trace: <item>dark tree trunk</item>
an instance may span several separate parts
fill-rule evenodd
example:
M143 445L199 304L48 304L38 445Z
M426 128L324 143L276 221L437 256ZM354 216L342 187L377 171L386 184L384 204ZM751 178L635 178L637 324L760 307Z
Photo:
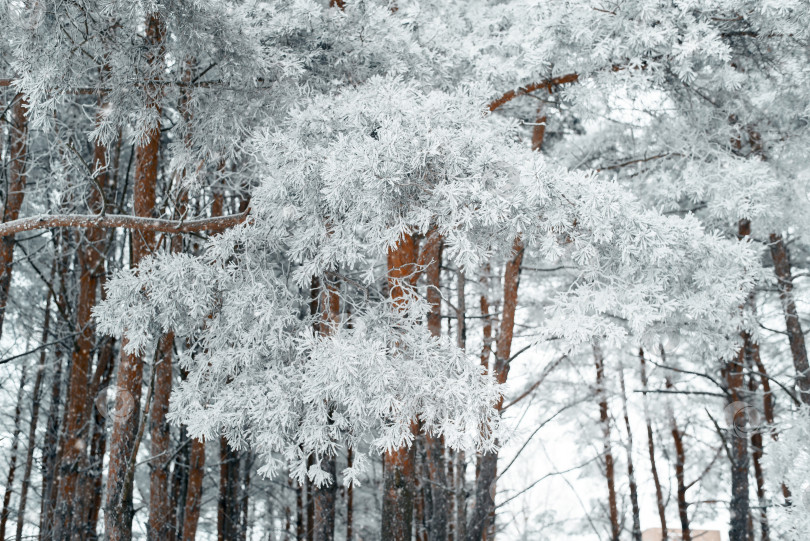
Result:
M41 345L40 357L32 393L32 404L31 419L29 427L26 460L21 485L15 539L21 541L25 520L28 490L30 483L30 477L33 465L33 456L36 445L36 433L41 402L41 388L46 370L47 348L44 347L48 341L50 326L50 314L51 292L49 288L46 298ZM55 264L51 273L51 278L53 278L55 268Z
M518 297L518 292L524 248L521 240L518 238L514 241L513 256L507 263L504 276L503 312L496 344L497 352L494 369L495 380L500 384L506 383L509 372L512 342ZM475 505L467 526L465 541L479 541L483 539L494 511L494 496L496 485L498 454L494 452L485 454L480 457L475 489ZM503 397L495 405L497 412L503 409Z
M237 539L239 534L239 453L231 448L224 437L220 437L220 471L217 525L217 541L232 541Z
M641 368L641 376L644 405L644 412L648 443L648 451L651 469L656 492L656 501L662 532L662 541L669 541L666 517L665 502L656 463L654 437L647 398L648 381L646 371L646 363L643 349L639 348L639 356Z
M169 477L171 438L170 426L167 421L173 374L172 367L172 359L174 340L174 334L170 332L161 339L161 351L155 368L155 382L152 408L150 412L151 450L150 494L148 528L149 538L156 541L169 539L174 526L170 519L171 510L170 506Z
M354 488L352 483L347 487L346 494L346 541L352 541L353 537L353 504ZM347 452L347 467L353 467L353 451L350 447Z
M605 378L604 359L602 351L598 344L594 344L593 349L596 368L596 390L599 400L600 422L602 427L603 449L603 454L605 470L605 475L608 487L608 502L611 533L611 541L619 541L620 531L620 525L615 486L615 475L614 460L611 445L611 430L607 394L605 388Z
M620 366L619 374L622 397L622 405L624 422L627 435L627 442L626 449L629 487L633 519L632 538L636 541L641 541L640 511L639 507L638 490L635 475L633 459L633 442L631 426L629 419L627 403L627 398L623 373L623 367Z
M9 451L9 467L5 485L5 491L3 501L2 511L0 514L0 540L4 540L7 523L11 508L11 495L13 490L16 472L18 457L17 451L20 437L21 427L21 423L22 403L24 399L25 386L27 377L27 365L23 365L20 378L19 388L16 405L14 412L12 440L11 447Z
M187 489L183 514L182 541L194 541L196 536L200 513L203 492L203 488L205 457L205 442L197 439L192 439L190 443Z
M780 235L770 234L770 249L778 282L791 352L801 399L804 404L810 405L810 371L804 335L798 314L793 293L793 280L789 252Z

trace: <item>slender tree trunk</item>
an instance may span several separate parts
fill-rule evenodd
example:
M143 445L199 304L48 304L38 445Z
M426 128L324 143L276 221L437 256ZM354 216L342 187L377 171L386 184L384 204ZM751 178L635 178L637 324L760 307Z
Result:
M741 331L743 345L736 358L726 362L723 370L726 384L729 407L739 411L734 413L732 427L729 433L731 452L731 493L729 541L748 541L749 499L749 468L747 407L737 407L745 402L745 369L752 343L751 336L745 331ZM738 235L741 239L751 235L750 220L739 220Z
M632 511L633 524L632 537L635 541L641 541L640 511L639 506L638 492L633 461L633 443L631 426L629 420L626 391L622 365L619 370L623 415L625 427L627 434L627 444L626 449L629 487Z
M466 458L464 450L460 449L455 453L455 484L456 534L459 539L464 539L466 535L467 510L466 463ZM466 276L460 269L457 274L457 346L461 351L466 351ZM494 505L488 520L488 528L494 536Z
M314 499L312 482L307 478L305 483L306 501L306 541L314 541ZM310 456L308 459L308 467L312 467L314 464L314 457Z
M174 334L170 332L161 339L161 352L155 369L155 382L152 408L150 412L151 450L150 497L148 527L149 539L162 541L170 536L174 526L170 521L170 513L169 477L171 438L170 427L166 418L169 407L169 400L172 384L172 357L174 341Z
M106 418L96 407L92 413L93 432L90 449L89 472L89 478L85 492L87 502L85 531L88 539L97 539L97 526L102 503L103 489L103 463L107 445ZM115 340L107 336L103 341L103 345L99 354L99 361L93 378L95 382L92 386L91 397L98 396L100 390L108 387L114 370Z
M196 534L200 513L203 492L203 488L205 457L205 442L197 439L192 439L190 443L187 489L183 514L182 541L195 541Z
M33 465L33 457L36 444L36 433L41 402L41 387L46 369L47 351L46 345L48 341L50 326L50 314L51 292L49 288L46 297L40 355L33 391L31 418L29 427L26 460L22 480L17 518L16 533L15 537L16 541L21 541L25 520L28 490L30 483L30 477ZM54 264L51 274L52 280L55 268Z
M347 487L346 494L346 541L353 541L353 515L354 511L353 507L354 501L354 488L352 483ZM350 447L347 452L347 467L353 467L353 451Z
M220 478L217 519L217 541L232 541L238 539L239 511L238 477L239 471L239 453L230 447L224 437L220 437Z
M111 438L105 521L108 541L128 541L131 537L132 506L131 493L125 493L125 481L131 474L127 471L136 465L128 463L136 443L143 376L143 362L139 355L126 352L126 341L123 342L116 383L120 389L116 401L116 408L123 408L125 400L132 400L135 407L132 415L115 417ZM134 211L137 216L151 216L155 205L160 141L160 131L158 126L153 126L147 135L145 140L135 151ZM163 61L163 26L158 14L149 14L146 25L146 42L149 47L147 61L150 66L160 65ZM153 232L133 232L131 241L132 255L131 266L137 267L141 260L153 251L155 246L155 236ZM147 90L152 97L151 107L159 117L158 90L154 84L147 84Z
M305 485L299 485L296 489L296 541L305 541L306 537L305 526L305 518L304 497Z
M687 488L685 480L685 449L683 441L683 432L680 431L673 411L669 408L669 414L671 433L673 438L676 454L675 468L677 487L677 499L681 529L681 538L685 541L691 541L691 532L688 514L688 504L686 498L686 492ZM674 387L668 377L666 380L666 388L671 390Z
M336 456L321 457L321 468L330 475L329 484L319 487L313 487L313 502L314 518L310 528L313 532L313 541L333 541L335 537L335 509L337 493ZM339 286L325 281L320 294L320 324L318 330L322 336L330 336L336 331L340 321L340 307ZM331 423L331 412L328 422Z
M383 459L384 469L384 481L381 532L382 539L393 541L410 541L413 528L413 516L414 488L413 484L415 449L413 445L386 452ZM403 307L406 302L402 282L412 282L417 262L417 247L413 236L405 234L393 249L389 249L387 261L389 295L394 300L395 308Z
M14 412L14 426L11 447L9 453L9 468L6 480L2 511L0 515L0 540L4 540L7 523L11 508L10 503L15 479L18 457L17 452L21 429L21 421L22 405L24 398L27 375L27 365L23 364L21 372L19 389L16 406Z
M25 116L25 110L28 105L22 94L16 94L13 100L10 128L10 146L9 150L10 162L8 166L8 189L3 210L3 222L9 222L17 219L24 199L27 176L27 148L28 126ZM15 240L13 235L0 238L0 337L2 337L2 330L8 298L12 272Z
M662 532L662 541L669 541L666 515L665 502L656 464L655 452L654 437L647 398L648 383L646 371L646 363L643 349L639 348L639 356L641 368L641 377L643 394L645 422L646 426L648 442L648 451L653 479L656 492L656 501Z
M40 540L52 539L53 512L56 494L56 471L59 461L58 455L59 451L58 447L60 428L60 418L63 356L61 349L61 345L57 344L55 354L55 366L51 388L50 402L42 452L42 493L40 517Z
M521 269L524 250L521 239L517 238L514 242L513 250L514 254L507 264L504 276L503 312L496 344L497 352L494 369L496 381L503 385L507 380L510 366L511 350L518 296ZM498 452L482 454L479 463L479 473L476 480L475 495L475 505L467 527L466 541L479 541L483 539L489 523L489 518L494 511L494 499ZM503 407L503 396L494 406L499 413Z
M774 268L777 278L784 314L794 367L796 371L797 382L800 390L800 398L804 404L810 405L810 369L804 335L798 314L793 293L793 280L789 252L781 236L776 234L770 234L770 250L774 264Z
M751 449L756 485L756 490L759 507L759 520L761 533L760 537L761 541L770 541L770 530L767 512L767 508L768 504L766 496L764 473L762 464L763 450L764 449L762 432L758 430L753 430L751 434ZM749 391L753 397L756 394L758 383L754 375L749 376ZM759 348L758 344L752 343L752 356L759 357ZM753 529L749 533L753 536Z
M184 519L185 500L188 488L188 476L190 452L191 443L188 439L185 426L181 426L179 432L179 437L180 447L177 452L172 474L171 489L170 522L173 526L173 532L169 539L171 541L182 539L182 530Z
M620 525L616 495L615 484L614 460L611 447L611 434L610 419L607 395L605 388L605 380L604 357L601 348L598 344L594 344L593 349L596 368L596 389L599 399L600 422L602 426L603 438L603 452L605 468L605 475L608 487L608 502L611 531L611 541L619 541L620 531Z
M250 493L251 473L253 466L253 455L249 449L245 454L242 461L241 478L241 489L240 511L241 515L240 522L240 541L247 541L250 523ZM271 509L267 511L272 513Z

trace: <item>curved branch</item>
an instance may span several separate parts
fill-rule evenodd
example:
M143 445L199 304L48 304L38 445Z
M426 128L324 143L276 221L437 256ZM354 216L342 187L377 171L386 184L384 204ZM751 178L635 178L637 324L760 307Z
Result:
M572 73L530 84L515 90L510 90L497 99L493 101L489 104L489 111L494 111L506 103L519 96L528 94L544 88L551 92L553 87L578 81L579 77L578 73Z
M185 233L200 232L217 233L237 225L247 220L249 209L242 213L219 217L194 219L186 221L124 215L81 215L77 214L59 215L42 215L19 219L0 224L0 238L26 231L55 228L121 228L139 231L148 231L166 233Z

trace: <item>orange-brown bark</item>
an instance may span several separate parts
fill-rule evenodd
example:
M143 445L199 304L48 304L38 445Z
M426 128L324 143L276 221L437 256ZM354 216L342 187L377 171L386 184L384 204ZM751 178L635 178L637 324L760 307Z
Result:
M170 522L169 477L171 434L167 418L172 382L172 361L174 334L170 332L161 338L161 350L155 367L155 380L150 417L151 445L151 458L149 516L148 522L150 539L163 540L168 538L174 528L174 524Z
M132 505L131 500L131 486L124 481L133 474L129 469L135 467L135 463L129 463L131 454L136 444L143 373L143 361L137 353L126 353L126 339L122 345L117 381L118 386L123 392L118 395L116 407L123 407L123 399L131 397L136 407L131 416L118 416L114 420L110 444L111 449L109 463L105 520L108 541L125 541L131 538ZM135 176L133 190L133 205L136 216L151 217L155 204L160 141L160 127L156 125L151 127L142 144L135 149ZM146 40L149 52L147 60L150 65L162 62L164 28L158 14L149 14L146 26ZM140 261L155 249L155 235L150 230L132 233L131 248L131 266L136 267ZM151 107L158 117L160 110L157 88L150 88L149 93L152 97Z
M414 497L413 488L414 462L414 446L401 448L386 452L383 459L384 479L381 538L392 541L407 541L411 539ZM396 308L404 308L407 301L404 288L407 283L413 284L417 261L417 248L414 236L405 234L393 249L389 249L387 261L389 294Z
M594 344L593 349L596 368L596 390L599 401L600 423L602 427L603 447L603 457L605 469L605 475L608 487L608 504L611 534L610 541L618 541L621 532L616 495L614 459L611 446L611 435L610 414L608 406L607 394L605 390L605 377L604 358L600 345Z
M3 213L3 224L17 220L24 198L27 178L27 148L28 126L25 116L25 110L27 103L21 94L17 94L14 98L12 109L10 128L10 138L7 193ZM15 242L13 236L4 236L0 242L0 336L2 336L2 329L9 292L13 265L14 247Z
M194 541L196 537L196 533L198 525L203 491L204 468L205 462L205 444L203 440L193 439L190 444L189 461L189 469L187 487L187 492L183 516L182 537L182 541Z

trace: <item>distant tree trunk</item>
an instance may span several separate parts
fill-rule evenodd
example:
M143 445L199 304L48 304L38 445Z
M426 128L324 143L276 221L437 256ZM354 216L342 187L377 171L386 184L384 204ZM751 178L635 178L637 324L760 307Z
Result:
M789 252L781 236L776 234L770 234L770 250L778 283L794 367L796 371L797 382L800 390L800 398L804 404L810 405L810 369L804 335L798 314L793 293L793 280Z
M393 541L410 541L413 527L413 514L414 492L413 482L414 472L414 445L386 452L383 459L384 468L383 475L384 484L381 529L381 539ZM401 282L412 282L417 261L417 245L412 235L406 233L393 249L389 249L387 260L389 296L394 300L395 308L403 306L406 300Z
M648 450L652 474L656 491L656 500L662 532L662 541L669 541L666 516L665 502L656 464L655 452L654 437L647 399L648 382L646 372L646 363L643 349L639 347L639 356L641 368L641 376L644 405L644 412L648 441Z
M59 441L63 359L61 345L57 343L54 358L55 369L52 377L50 402L47 421L42 450L42 492L40 518L40 540L52 539L53 514L57 485L56 470L59 462L58 455L59 451L58 446Z
M625 382L623 372L623 366L620 366L619 371L622 402L623 415L625 427L627 434L627 443L626 450L629 487L632 511L633 526L632 537L635 541L641 541L640 513L637 484L636 481L633 460L633 442L631 426L629 419Z
M32 394L32 404L31 419L29 427L26 460L22 480L17 518L16 533L15 537L16 541L21 541L25 520L28 490L30 483L30 476L33 465L33 456L36 445L36 433L41 402L41 388L46 370L47 350L45 346L48 342L50 327L50 306L52 294L50 288L46 296L40 355ZM53 277L56 265L53 265L51 275L51 282Z
M494 369L495 380L501 385L507 381L510 365L511 350L518 296L518 292L524 248L520 238L516 238L513 247L513 256L507 263L504 275L503 311L496 344L497 352ZM478 541L483 539L490 521L490 517L494 511L495 482L497 474L498 452L483 454L480 459L475 489L475 506L467 526L466 541ZM503 407L503 396L494 406L499 413Z
M205 456L205 441L197 439L192 439L190 443L187 489L183 514L182 537L182 541L194 541L195 539L200 513L203 491Z
M729 541L748 541L749 499L749 468L747 407L737 407L745 401L745 369L752 343L751 336L746 331L742 331L743 346L735 359L727 361L723 367L729 406L738 410L733 417L732 428L729 432L731 452L731 492ZM741 239L752 234L749 220L739 220L738 235Z
M170 521L170 508L169 477L171 437L170 426L167 421L173 374L172 367L172 359L174 340L174 334L170 332L162 337L158 361L155 366L155 382L152 407L150 412L151 452L150 494L148 528L149 539L165 541L170 535L175 526Z
M9 468L6 480L2 511L0 515L0 540L4 540L8 517L11 509L10 504L15 479L18 457L17 451L21 429L21 420L22 406L27 376L27 365L23 364L20 377L20 381L18 395L13 420L14 426L11 447L9 451Z
M122 343L120 360L117 376L117 384L120 389L116 401L116 408L123 408L125 400L132 399L135 411L129 416L119 416L114 419L111 438L105 519L108 541L128 541L131 537L132 507L131 494L125 486L129 468L135 468L135 464L128 463L136 442L143 375L143 362L138 354L126 353L126 340ZM137 216L151 216L155 207L160 141L160 126L153 126L147 135L145 141L135 149L135 174L133 190L134 210ZM153 13L148 16L146 24L147 63L151 66L162 64L164 51L162 43L164 31L163 24L158 14ZM152 252L155 246L155 236L153 232L133 232L131 239L131 267L137 267L141 260ZM158 100L159 91L155 85L147 82L147 90L151 96L150 107L158 117L161 109Z
M306 541L314 541L314 514L315 510L314 505L314 498L312 482L307 478L305 483L306 501ZM308 468L314 466L314 457L310 456L308 459Z
M456 534L459 539L464 539L466 535L467 511L466 464L466 457L463 449L459 449L455 454L455 484ZM457 273L457 311L457 348L466 352L466 276L460 269ZM488 520L488 529L494 530L494 505Z
M346 541L352 541L353 537L353 504L354 488L352 483L347 487L346 494ZM353 451L351 447L347 451L347 467L353 467Z
M615 483L614 460L611 447L611 428L607 394L605 388L605 378L604 357L600 346L595 343L593 349L596 368L596 390L599 400L600 422L602 426L603 450L605 469L605 475L608 487L608 502L611 531L611 541L619 541L620 531L620 525L616 495Z
M238 490L239 476L239 452L231 448L224 437L220 437L220 473L217 524L217 541L232 541L238 539L239 513L239 494Z
M24 199L27 176L27 148L28 126L25 116L25 109L28 105L22 94L16 94L13 100L10 128L10 137L8 173L8 186L3 214L3 222L9 222L17 219ZM12 272L15 240L13 235L0 238L0 337L2 337L2 329L9 293Z
M103 464L107 443L106 420L102 412L95 408L92 415L93 432L91 440L88 481L84 491L86 500L85 505L86 526L84 528L88 539L98 539L96 530L103 496ZM103 345L99 354L99 361L94 375L90 393L91 397L98 396L100 390L109 386L114 367L115 342L113 338L108 337L103 340Z

